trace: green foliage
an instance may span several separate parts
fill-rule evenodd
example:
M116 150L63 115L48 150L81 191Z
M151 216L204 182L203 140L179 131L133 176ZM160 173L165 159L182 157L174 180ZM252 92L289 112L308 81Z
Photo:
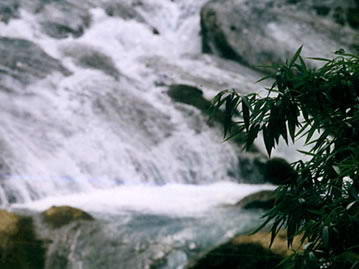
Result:
M310 157L309 161L299 161L292 164L296 172L288 183L275 190L277 196L274 208L265 214L265 224L272 223L272 241L281 228L286 228L288 235L288 246L291 246L294 235L303 235L302 242L306 243L304 251L293 255L285 261L287 268L359 268L359 114L359 56L348 54L341 50L337 51L334 59L311 58L312 60L323 61L321 68L309 68L301 57L301 47L286 64L268 67L271 74L263 79L275 80L266 95L262 96L254 93L244 96L233 90L222 91L214 98L211 109L214 111L219 110L224 106L225 117L224 132L226 138L235 137L240 132L246 136L246 148L250 147L261 132L269 157L281 138L288 144L290 139L294 142L303 136L310 150L300 152ZM233 126L237 126L234 133Z

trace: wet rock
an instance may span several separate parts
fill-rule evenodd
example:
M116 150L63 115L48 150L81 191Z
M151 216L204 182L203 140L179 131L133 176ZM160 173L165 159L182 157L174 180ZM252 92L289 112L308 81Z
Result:
M199 109L204 112L209 109L211 103L203 97L203 91L195 87L188 85L180 84L170 85L168 92L168 94L171 98L173 100L177 102L187 104L195 107Z
M3 22L7 23L13 18L17 18L19 15L19 4L17 0L2 0L0 3L0 21Z
M341 48L349 51L356 46L359 41L355 39L356 32L348 27L343 27L332 20L316 14L312 5L309 13L309 7L304 6L299 9L297 5L279 1L275 2L267 0L263 1L254 0L227 0L223 1L213 0L206 4L201 11L201 20L203 47L204 52L216 54L228 59L234 60L255 68L259 65L269 65L275 63L282 63L296 51L300 45L304 44L303 55L329 58L333 56L333 52ZM315 65L319 63L311 63Z
M53 72L59 72L65 75L69 75L71 73L62 66L60 62L47 54L37 45L28 40L0 37L0 55L1 59L0 68L0 84L4 87L9 89L18 88L15 86L23 87L37 80L44 78Z
M59 228L73 222L82 221L93 221L94 219L91 215L79 209L68 206L54 206L41 213L42 218L44 222L48 225L53 228Z
M99 70L108 75L116 79L119 79L119 73L111 57L89 46L76 44L76 45L68 47L63 50L65 55L73 58L76 64L82 67L86 68L95 69Z
M83 34L85 29L89 26L90 22L90 15L87 9L83 8L77 4L77 5L76 5L66 1L62 2L52 2L44 6L38 13L39 18L44 32L51 37L59 39L66 38L70 36L79 37Z
M124 3L114 2L108 2L110 3L105 3L103 7L107 15L115 17L119 17L125 20L131 20L131 19L135 20L139 22L145 22L144 18L132 7Z
M4 210L0 210L0 268L5 269L35 269L44 268L45 250L41 241L36 239L33 229L32 219L27 217L22 217Z
M249 195L245 197L237 203L237 205L245 209L266 209L264 210L270 209L274 206L275 200L275 192L272 190L263 190L265 191L260 191Z

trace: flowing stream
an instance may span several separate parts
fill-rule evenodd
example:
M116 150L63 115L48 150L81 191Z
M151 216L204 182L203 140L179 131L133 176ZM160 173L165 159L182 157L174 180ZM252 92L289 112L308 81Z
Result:
M221 89L238 86L245 92L256 90L261 86L253 84L261 75L241 65L201 53L200 19L199 13L206 0L189 1L185 0L101 1L85 1L75 7L87 12L90 21L80 37L71 35L61 39L52 37L42 29L47 26L45 18L35 13L31 7L41 0L22 0L19 6L17 17L6 23L0 23L0 36L31 41L53 58L57 59L66 72L54 72L42 79L23 84L11 84L12 90L0 89L0 150L0 204L6 208L40 211L54 205L69 205L84 209L96 217L96 222L58 232L49 250L47 268L129 268L182 268L192 256L209 247L217 244L239 232L248 231L258 223L258 215L225 205L234 204L247 194L271 186L261 185L247 185L238 175L240 151L232 143L223 143L221 128L210 127L201 112L190 106L173 102L166 93L171 84L186 84L201 88L208 99ZM77 1L53 1L53 17L63 18L57 6ZM67 14L69 21L76 21L76 11ZM29 63L18 61L17 67L21 67Z

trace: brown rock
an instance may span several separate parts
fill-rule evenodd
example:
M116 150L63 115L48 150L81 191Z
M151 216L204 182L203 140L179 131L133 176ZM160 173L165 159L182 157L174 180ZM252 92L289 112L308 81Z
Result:
M80 209L68 206L54 206L41 213L44 222L53 228L59 228L68 224L75 221L91 221L95 219L91 216L91 215Z
M33 229L32 219L28 217L19 216L13 213L4 210L0 210L0 269L39 269L44 267L45 254L45 250L41 241L36 239Z
M278 264L280 264L284 257L292 253L293 250L287 249L286 233L282 230L278 235L271 248L269 249L271 234L268 232L260 232L253 235L241 235L236 237L230 241L217 247L206 253L197 259L189 263L186 269L239 269L255 269L259 268L263 269L284 268ZM300 249L300 239L296 238L293 243L293 249Z
M270 249L274 253L283 256L287 256L293 253L294 250L300 250L301 248L300 236L294 237L292 248L288 249L286 231L282 229L278 234ZM237 245L241 244L250 243L255 243L260 245L265 248L269 248L271 237L271 233L267 232L259 232L252 235L241 235L232 239L232 243Z

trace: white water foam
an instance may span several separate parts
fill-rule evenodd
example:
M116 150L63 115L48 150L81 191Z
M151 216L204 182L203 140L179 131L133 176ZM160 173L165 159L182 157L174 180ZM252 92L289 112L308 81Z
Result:
M249 194L259 190L264 190L273 189L273 186L267 185L260 185L238 184L231 182L222 182L208 185L204 185L200 186L196 185L170 184L162 186L146 185L118 186L109 190L101 190L87 193L65 196L55 196L30 203L13 205L14 208L26 208L37 211L41 211L53 206L68 205L77 207L90 212L114 214L120 214L125 211L138 211L143 213L162 214L166 215L185 216L189 215L198 217L205 213L210 214L209 210L215 207L222 206L235 205L241 199Z

